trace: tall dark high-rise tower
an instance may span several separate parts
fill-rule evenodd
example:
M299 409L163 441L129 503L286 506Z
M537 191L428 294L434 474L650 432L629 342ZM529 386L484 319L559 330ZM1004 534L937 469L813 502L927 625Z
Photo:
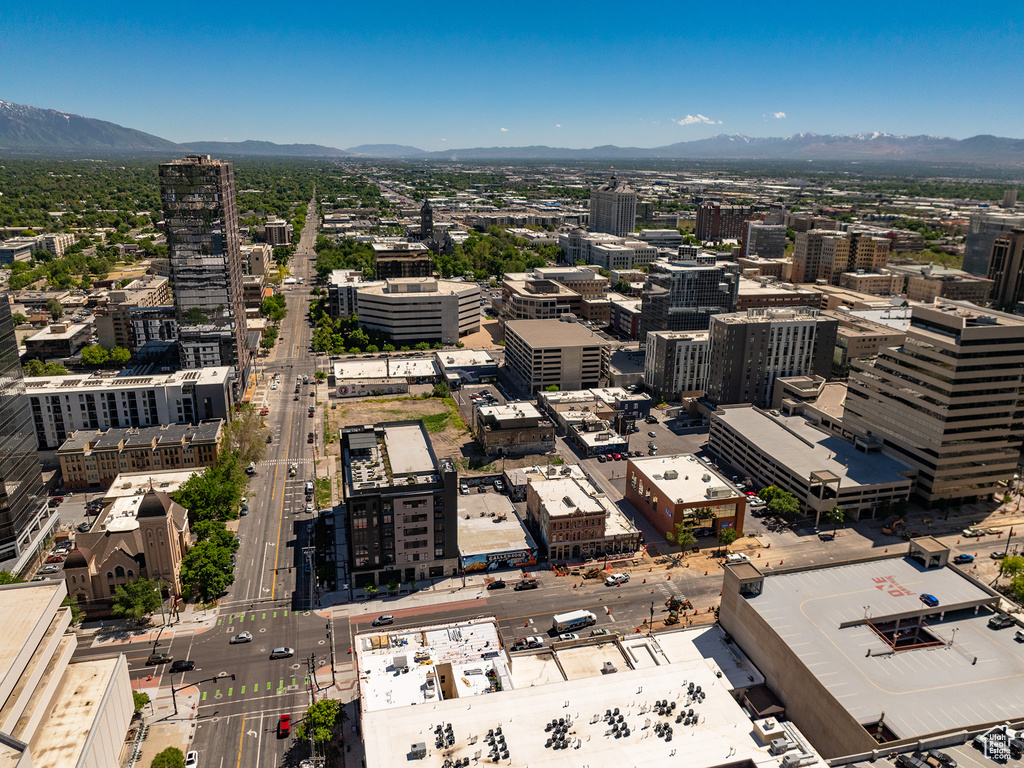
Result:
M239 386L243 388L248 378L250 356L247 344L242 285L242 265L232 164L211 159L209 155L193 155L160 166L161 196L168 241L171 277L176 317L179 327L179 352L182 368L199 368L230 365L237 367Z
M16 558L28 547L32 534L44 520L47 510L29 399L26 394L10 305L6 295L0 294L0 562Z

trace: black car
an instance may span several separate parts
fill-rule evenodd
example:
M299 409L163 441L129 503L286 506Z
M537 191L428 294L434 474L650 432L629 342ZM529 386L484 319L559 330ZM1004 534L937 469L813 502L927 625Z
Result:
M170 668L171 673L185 672L194 670L196 665L194 661L188 660L179 660L173 662Z
M539 583L534 579L528 579L517 582L514 588L515 591L519 591L526 590L535 589L539 587Z
M503 580L495 580L487 585L487 589L491 590L496 589L502 589L506 587L506 582Z
M990 618L987 624L989 628L998 630L1013 626L1015 623L1014 619L1005 614L997 614Z

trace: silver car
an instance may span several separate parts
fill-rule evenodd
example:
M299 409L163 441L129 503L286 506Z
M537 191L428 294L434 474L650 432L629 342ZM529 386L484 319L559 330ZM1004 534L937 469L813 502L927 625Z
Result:
M248 643L252 641L252 637L251 633L247 632L242 632L231 637L229 641L230 644Z

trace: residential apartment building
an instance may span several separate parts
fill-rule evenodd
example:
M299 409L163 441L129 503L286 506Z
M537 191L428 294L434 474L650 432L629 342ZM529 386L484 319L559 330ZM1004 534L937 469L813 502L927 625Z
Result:
M602 349L611 343L579 323L564 318L557 320L529 320L511 321L506 324L505 365L533 393L553 385L561 389L584 389L600 386Z
M402 241L372 242L374 254L374 275L379 280L405 278L428 278L434 275L433 261L430 251L424 243Z
M135 279L120 289L108 291L106 308L96 315L95 326L98 344L108 349L115 346L128 349L134 353L137 349L129 315L132 309L170 306L172 302L169 287L169 280L165 277L148 275Z
M556 281L537 279L520 281L510 279L507 275L502 282L501 318L505 320L555 319L565 314L582 315L582 297L578 293Z
M634 340L639 337L642 314L642 299L636 298L617 298L609 302L609 316L607 322L611 333L625 339Z
M456 574L459 566L458 536L458 480L455 465L448 459L437 459L422 421L405 421L344 428L341 435L344 476L345 517L349 572L345 574L340 563L338 581L350 581L356 587L401 582L421 581Z
M293 228L291 224L279 218L269 217L264 227L264 234L266 241L271 247L286 246L291 244Z
M47 251L59 258L63 256L67 248L71 246L78 240L74 234L68 233L43 234L41 243L42 249Z
M607 183L591 187L589 214L589 227L592 232L599 232L621 237L633 231L636 219L637 193L624 182L612 176Z
M620 237L604 233L590 232L579 228L568 233L559 233L558 244L565 254L565 259L570 265L582 262L612 271L638 268L649 264L660 256L658 247L646 242L628 237Z
M173 305L155 307L137 307L128 309L127 318L131 336L130 348L136 361L162 357L172 349L176 349L178 342L178 330L175 311Z
M709 363L709 331L656 331L648 334L646 340L646 354L644 364L644 383L654 397L674 400L684 396L698 396L703 393L706 387Z
M962 270L917 262L889 263L888 270L903 277L905 281L903 292L909 301L933 303L936 298L940 298L957 301L968 301L981 305L986 305L991 293L994 281L969 274Z
M29 433L34 431L39 450L56 450L77 430L106 430L112 427L144 427L168 424L194 424L211 419L228 420L233 402L231 387L231 368L223 367L161 374L124 377L106 374L35 377L24 380L32 422Z
M549 561L560 561L611 556L635 553L641 545L641 538L638 530L605 495L598 492L589 482L571 475L571 474L529 475L526 489L527 521L547 550Z
M171 282L178 325L180 362L183 368L234 366L240 387L247 385L250 369L250 350L247 342L242 290L242 264L232 163L211 159L209 155L193 155L158 166L171 272Z
M994 306L1011 311L1024 299L1024 228L1016 228L1008 232L1002 233L994 238L988 269L988 277L993 283L990 299Z
M992 211L973 213L970 217L966 237L962 269L968 273L980 277L987 277L993 244L996 237L1017 228L1024 227L1024 215Z
M775 378L811 374L827 377L830 372L838 325L836 320L820 316L817 310L806 308L749 310L745 313L718 314L711 318L708 379L705 395L708 402L718 405L733 403L749 403L769 408Z
M849 233L851 241L849 262L843 269L839 269L839 264L834 264L833 269L831 283L837 285L839 276L845 271L851 272L878 273L886 266L890 252L891 242L889 238L872 234L868 232L851 231Z
M272 246L265 244L256 244L251 246L243 247L243 253L248 255L249 273L253 275L264 275L269 273L271 265L274 263Z
M414 345L422 341L453 345L458 343L459 339L480 329L480 287L475 283L445 281L434 278L396 278L359 286L356 290L358 314L360 325L385 332L396 346Z
M944 499L954 504L971 503L1002 491L1016 469L1024 424L1024 405L1021 401L1021 383L1024 376L1024 318L983 309L966 302L951 302L939 299L933 306L914 306L906 340L899 348L883 348L875 360L852 363L844 419L845 425L858 436L858 444L868 450L884 450L919 471L915 493L930 506Z
M474 428L475 438L488 456L520 456L530 453L546 453L554 449L555 431L554 423L539 411L532 402L513 402L502 405L476 407Z
M786 227L782 225L771 225L758 221L747 221L744 234L743 251L743 257L759 257L765 259L781 259L785 256L786 242Z
M847 309L821 310L821 316L834 319L838 322L831 374L844 379L848 374L852 360L866 360L877 356L883 348L900 346L906 338L905 332L857 315Z
M624 498L632 504L662 536L675 532L677 525L692 525L699 535L716 535L723 529L734 528L738 536L742 536L746 496L721 474L700 458L690 454L681 454L676 456L631 458L626 466L626 482Z
M797 283L811 283L821 280L833 284L832 276L847 271L850 260L850 239L844 235L834 231L821 229L814 229L804 232L796 232L792 266L792 282Z
M350 316L354 313L358 313L358 291L363 288L384 285L383 281L364 281L361 270L340 270L332 270L328 280L327 292L328 296L328 312L333 319Z
M112 428L105 431L95 430L80 430L69 437L56 452L65 489L76 491L98 486L107 487L122 473L177 470L207 467L216 463L224 422L218 418L195 425L164 425L156 427L126 428Z
M640 340L644 341L647 333L654 331L707 330L712 315L736 310L740 277L739 265L729 262L717 262L713 255L708 254L685 260L672 261L660 260L651 265L642 295L642 306Z
M40 465L33 436L30 403L25 394L25 386L10 305L5 296L0 298L0 437L3 447L0 457L0 480L5 491L0 496L0 561L8 571L19 572L32 554L32 540L34 532L46 536L59 517L48 512Z
M811 215L786 213L784 217L784 223L787 228L791 228L797 233L806 232L817 229L837 231L839 228L839 221L825 217Z
M730 239L741 240L744 235L747 220L753 217L753 210L750 206L736 205L724 205L720 202L711 201L700 204L697 211L695 235L701 242Z

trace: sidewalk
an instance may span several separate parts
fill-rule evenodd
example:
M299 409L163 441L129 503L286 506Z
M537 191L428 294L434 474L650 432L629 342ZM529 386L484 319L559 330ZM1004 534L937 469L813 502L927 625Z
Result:
M148 767L158 753L169 747L176 747L187 753L194 738L196 726L196 710L199 700L199 692L195 686L188 686L182 689L178 689L173 698L169 687L157 688L155 681L135 680L132 688L147 693L150 697L150 703L145 706L142 712L144 723L149 729L142 743L138 766ZM174 698L177 702L177 714L175 715Z
M177 621L171 620L165 625L157 623L150 626L140 627L126 620L107 620L92 622L74 631L80 640L92 639L92 647L111 646L142 642L149 642L159 638L167 638L185 636L205 631L216 625L218 614L218 608L205 610L199 609L192 605L188 605L179 612Z

